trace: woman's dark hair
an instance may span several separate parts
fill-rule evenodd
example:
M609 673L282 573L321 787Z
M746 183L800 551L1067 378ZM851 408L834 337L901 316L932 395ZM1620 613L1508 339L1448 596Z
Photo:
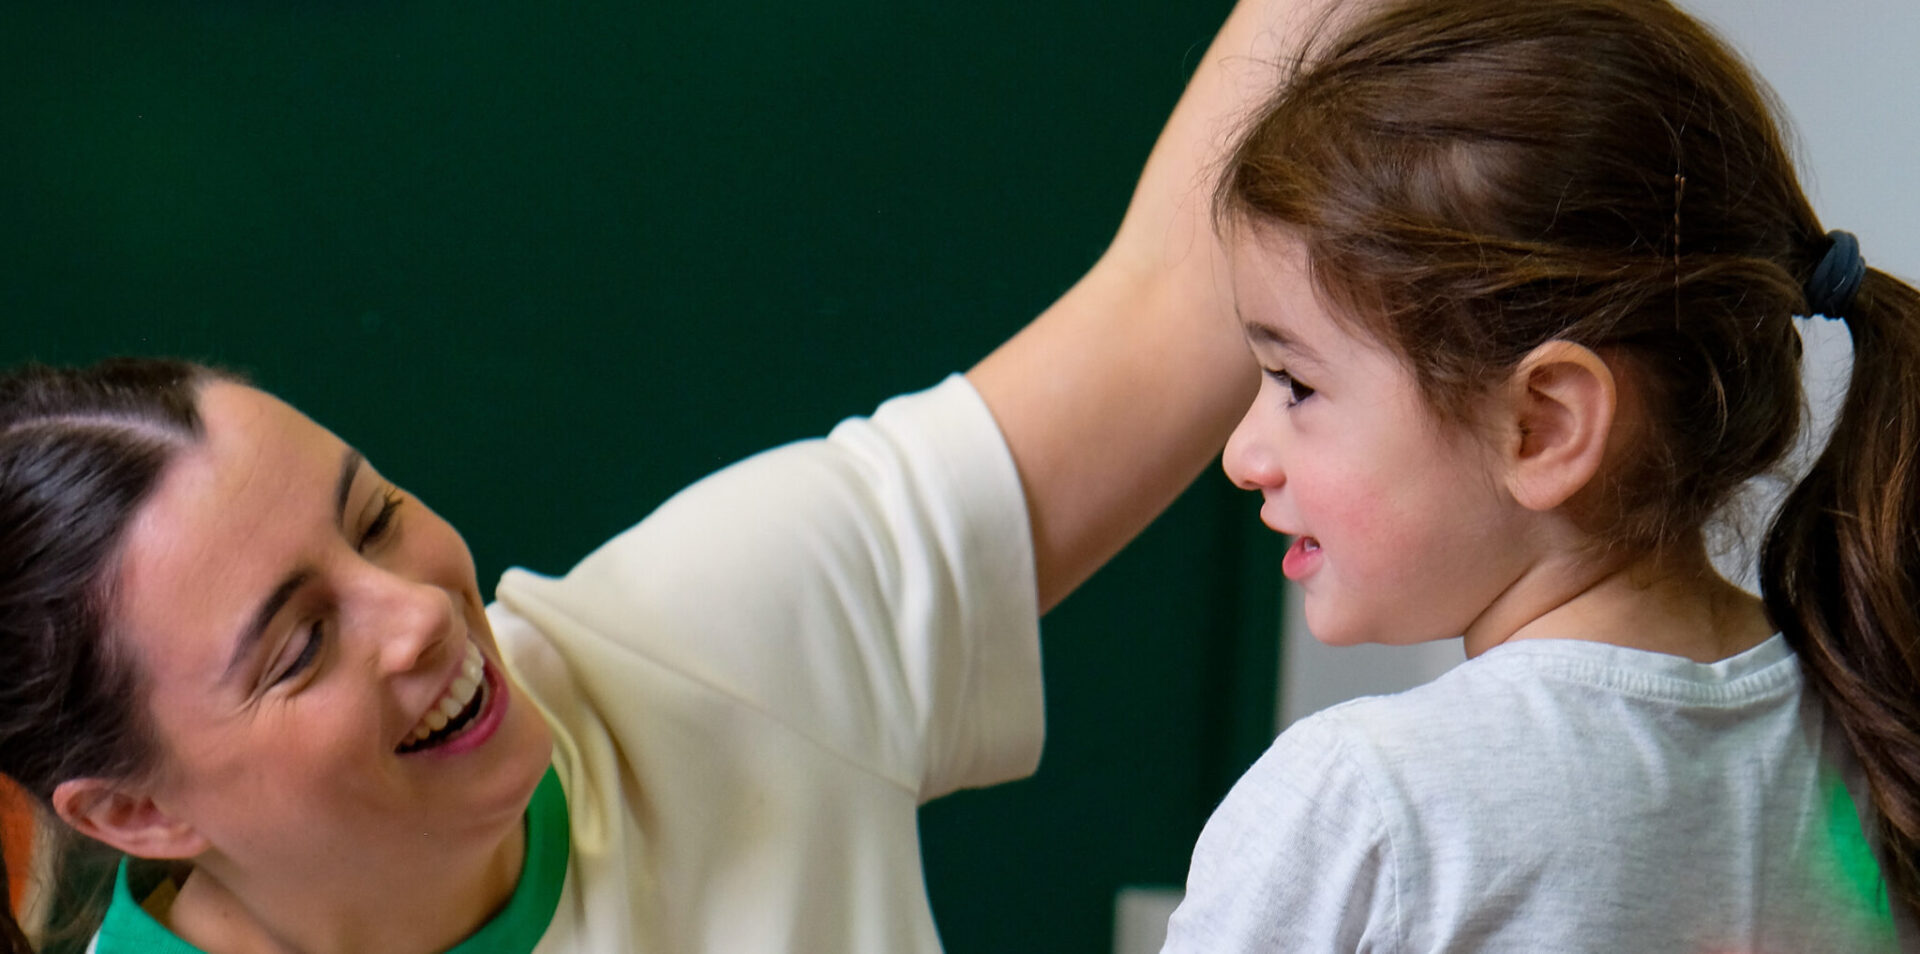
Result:
M200 366L169 360L116 358L82 370L27 366L0 378L0 771L46 806L61 781L83 777L134 778L151 768L156 749L147 729L138 668L110 631L108 613L121 541L135 513L152 493L168 460L202 434L195 398L200 384L217 375ZM0 919L0 953L22 954L31 950L12 911Z
M1475 402L1539 345L1558 338L1595 349L1646 398L1645 450L1605 477L1605 517L1593 527L1607 543L1660 548L1698 545L1704 525L1746 480L1774 469L1794 441L1803 404L1798 375L1801 345L1790 318L1808 311L1805 286L1831 244L1799 185L1767 92L1735 54L1704 27L1662 0L1402 0L1333 20L1292 62L1285 88L1255 117L1228 164L1215 202L1223 227L1272 231L1304 242L1313 279L1341 319L1400 354L1438 414L1470 423ZM1765 539L1762 578L1765 602L1866 769L1886 878L1896 903L1920 911L1920 472L1920 293L1871 269L1844 315L1855 342L1852 386L1827 451L1788 499Z

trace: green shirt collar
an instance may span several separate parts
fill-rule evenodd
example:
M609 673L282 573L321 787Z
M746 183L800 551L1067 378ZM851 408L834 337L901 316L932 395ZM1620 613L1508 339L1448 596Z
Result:
M526 813L527 855L516 887L503 909L475 933L444 954L530 954L544 934L558 906L570 852L570 826L565 796L556 774L550 767L533 796ZM140 907L130 884L128 860L121 861L113 896L92 950L96 954L207 954L177 937Z

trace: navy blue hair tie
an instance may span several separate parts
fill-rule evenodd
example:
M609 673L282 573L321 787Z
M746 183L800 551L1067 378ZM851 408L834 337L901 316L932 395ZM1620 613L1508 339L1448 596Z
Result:
M1836 319L1843 318L1849 313L1856 293L1865 275L1866 267L1860 253L1857 237L1849 232L1837 230L1828 233L1831 244L1814 271L1805 288L1810 314Z

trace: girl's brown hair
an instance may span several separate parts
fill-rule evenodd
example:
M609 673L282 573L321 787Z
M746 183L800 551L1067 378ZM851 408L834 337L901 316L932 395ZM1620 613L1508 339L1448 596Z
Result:
M1362 10L1300 51L1283 89L1253 121L1225 170L1216 204L1226 226L1276 230L1305 242L1313 277L1340 317L1401 355L1436 411L1458 422L1536 346L1559 338L1604 353L1648 400L1646 440L1610 479L1609 544L1656 548L1695 545L1707 520L1748 479L1770 471L1791 446L1801 418L1800 341L1790 317L1807 312L1806 285L1831 243L1800 188L1767 92L1725 43L1663 0L1401 0ZM1844 316L1855 340L1853 383L1830 444L1769 530L1761 563L1764 601L1866 769L1886 877L1897 904L1920 911L1920 434L1920 292L1870 268Z

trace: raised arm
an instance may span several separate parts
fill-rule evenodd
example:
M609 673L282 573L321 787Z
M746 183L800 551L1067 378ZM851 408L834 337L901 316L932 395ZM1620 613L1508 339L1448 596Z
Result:
M1160 513L1217 453L1257 387L1257 372L1235 323L1223 252L1213 230L1209 212L1215 172L1240 120L1272 91L1287 43L1299 36L1317 0L1242 0L1214 40L1153 149L1114 243L1086 276L1036 320L967 373L996 416L1021 474L1032 520L1042 610L1057 603Z

